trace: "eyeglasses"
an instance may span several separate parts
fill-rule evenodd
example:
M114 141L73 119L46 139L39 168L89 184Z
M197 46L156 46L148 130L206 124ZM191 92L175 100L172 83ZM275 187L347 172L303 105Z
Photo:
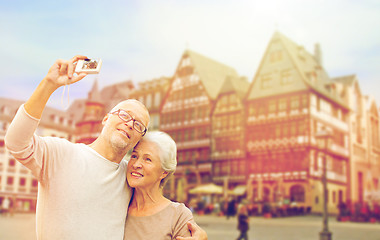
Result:
M138 132L142 134L143 137L148 129L140 122L135 119L127 112L124 110L120 109L116 111L111 113L112 114L117 114L121 120L122 120L126 123L131 122L129 121L133 120L133 128Z

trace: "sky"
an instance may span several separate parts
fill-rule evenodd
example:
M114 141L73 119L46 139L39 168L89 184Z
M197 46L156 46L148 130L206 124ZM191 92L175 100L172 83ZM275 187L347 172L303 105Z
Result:
M357 74L362 94L374 96L379 107L380 100L380 1L376 0L267 0L263 1L251 0L218 1L206 0L164 0L160 1L148 0L112 0L102 1L98 0L18 1L0 0L0 97L26 100L46 74L51 65L58 59L69 59L78 54L86 55L91 58L101 58L103 62L100 74L88 76L69 88L69 95L61 88L56 91L48 102L48 106L64 110L74 99L86 97L96 78L101 87L131 79L137 87L138 82L145 81L164 76L172 76L184 51L189 49L234 68L242 76L246 76L251 83L268 44L275 31L279 31L297 44L304 46L308 52L313 53L315 44L319 43L321 47L323 66L330 77Z

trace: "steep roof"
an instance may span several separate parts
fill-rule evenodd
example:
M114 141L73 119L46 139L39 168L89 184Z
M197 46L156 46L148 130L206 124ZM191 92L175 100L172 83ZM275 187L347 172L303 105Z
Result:
M351 85L357 81L356 75L354 74L350 75L343 76L332 78L332 81L338 82L342 83L346 85Z
M93 85L93 86L91 90L88 94L88 100L92 102L101 103L103 102L99 91L98 88L98 82L96 78Z
M75 99L68 109L67 108L67 113L70 117L74 119L75 122L77 122L82 119L84 114L85 108L86 103L87 99Z
M379 109L378 109L376 101L374 97L369 95L365 96L364 95L365 103L365 107L367 111L371 112L375 115L378 116L379 114Z
M332 92L330 92L330 88L328 87L332 82L327 73L321 65L316 57L305 50L304 47L295 43L279 32L275 32L273 35L261 62L255 77L251 85L247 95L247 99L253 99L261 96L264 91L260 92L256 88L256 92L252 92L253 87L256 82L261 70L265 65L264 60L268 58L271 50L271 44L275 42L280 42L288 61L288 66L291 66L296 72L298 81L294 86L284 87L277 87L277 88L268 90L266 96L279 94L286 92L291 92L297 90L308 89L312 89L327 98L331 99L343 107L348 108L347 104L339 96ZM317 78L314 82L308 75L314 72L317 74Z
M0 109L7 108L8 113L10 114L1 114L0 120L1 119L5 119L3 120L11 121L19 108L25 101L18 100L9 98L6 98L0 97ZM42 126L52 126L52 121L50 117L51 116L55 116L61 118L67 118L65 119L76 121L65 111L57 109L47 106L44 107L43 113L41 117L40 124ZM54 124L53 128L58 129L64 129L70 131L71 127L69 126L62 126L58 124Z
M245 77L236 78L229 76L227 76L223 84L219 93L220 94L229 92L233 91L237 93L240 98L243 98L245 95L248 89L249 85L249 83Z
M124 96L127 98L131 90L134 89L134 85L132 81L130 80L126 80L128 81L125 81L117 83L110 85L105 86L100 92L102 99L107 100L111 99L116 96Z
M213 60L195 52L190 50L186 50L184 54L189 56L194 66L194 70L199 76L205 88L211 99L215 99L219 93L220 90L227 76L238 79L238 75L235 69L226 65Z

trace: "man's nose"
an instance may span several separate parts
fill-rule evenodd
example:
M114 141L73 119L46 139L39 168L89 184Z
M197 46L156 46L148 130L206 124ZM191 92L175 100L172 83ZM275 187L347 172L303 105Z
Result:
M133 119L129 120L131 121L125 122L125 125L131 129L133 129L134 120Z

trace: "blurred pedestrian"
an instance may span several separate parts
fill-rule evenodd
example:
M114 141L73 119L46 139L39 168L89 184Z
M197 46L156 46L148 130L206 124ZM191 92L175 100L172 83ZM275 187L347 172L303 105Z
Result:
M230 198L232 199L228 202L227 208L227 212L226 216L228 220L230 216L231 217L235 215L235 207L236 203L234 198Z
M2 204L2 211L5 217L6 216L7 216L10 210L10 202L9 197L8 199L7 197L3 199Z
M240 234L237 240L242 240L240 239L248 240L249 221L248 213L247 208L245 205L241 205L238 211L238 229L240 232Z

